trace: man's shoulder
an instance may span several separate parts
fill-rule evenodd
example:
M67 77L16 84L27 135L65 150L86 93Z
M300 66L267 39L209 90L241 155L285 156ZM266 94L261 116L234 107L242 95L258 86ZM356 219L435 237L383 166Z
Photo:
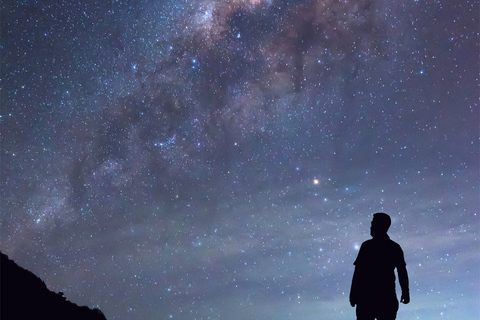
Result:
M390 239L389 240L390 245L395 247L401 249L401 246L396 242Z
M388 243L389 251L393 253L395 256L399 257L403 257L403 251L400 245L396 242L390 239L388 239Z
M362 243L362 247L366 248L374 246L382 245L382 246L386 244L389 246L393 247L396 249L400 249L401 251L401 246L396 242L388 238L380 240L372 238L367 240Z
M362 246L367 246L371 244L373 240L374 239L369 239L365 241L362 243Z

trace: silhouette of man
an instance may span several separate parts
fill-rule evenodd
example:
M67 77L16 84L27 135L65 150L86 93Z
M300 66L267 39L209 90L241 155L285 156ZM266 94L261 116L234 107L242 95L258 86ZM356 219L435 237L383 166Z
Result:
M389 238L387 232L391 223L390 217L384 213L375 213L371 225L370 232L372 239L365 241L362 245L354 263L355 267L350 294L350 303L352 307L357 306L356 310L357 320L394 320L398 311L399 303L397 299L395 287L395 275L394 270L396 267L402 292L401 299L402 303L406 304L410 303L408 277L403 251L400 246Z

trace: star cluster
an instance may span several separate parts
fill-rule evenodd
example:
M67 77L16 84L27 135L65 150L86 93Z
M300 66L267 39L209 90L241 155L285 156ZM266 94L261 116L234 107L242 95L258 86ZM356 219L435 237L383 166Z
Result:
M109 319L314 319L350 319L355 313L347 302L354 261L361 242L367 239L372 212L385 211L393 217L390 236L404 248L410 279L412 303L400 307L399 319L454 319L479 317L478 230L479 115L478 108L478 0L452 1L325 0L317 1L237 0L160 1L154 0L103 1L2 1L1 20L1 250L76 303L100 308Z

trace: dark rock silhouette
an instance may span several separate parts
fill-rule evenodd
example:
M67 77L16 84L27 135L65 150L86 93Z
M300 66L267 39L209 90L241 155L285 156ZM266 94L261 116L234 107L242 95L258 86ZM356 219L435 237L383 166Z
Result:
M62 292L56 293L49 290L44 282L34 274L18 265L4 254L0 252L1 256L0 269L1 277L0 284L1 288L0 317L3 320L18 319L47 319L54 320L58 319L83 320L107 320L99 309L91 309L85 306L79 306L69 301L64 297Z

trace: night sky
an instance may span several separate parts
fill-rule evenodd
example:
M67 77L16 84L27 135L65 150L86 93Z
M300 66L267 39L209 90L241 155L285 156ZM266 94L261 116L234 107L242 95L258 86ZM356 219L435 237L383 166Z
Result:
M392 216L391 238L402 246L409 271L411 304L400 306L398 319L474 319L480 317L479 166L479 1L473 0L322 0L312 1L245 0L1 1L1 251L43 279L51 290L64 292L66 297L77 304L100 308L108 319L327 320L355 319L355 310L347 302L358 246L368 238L372 214L382 210Z

